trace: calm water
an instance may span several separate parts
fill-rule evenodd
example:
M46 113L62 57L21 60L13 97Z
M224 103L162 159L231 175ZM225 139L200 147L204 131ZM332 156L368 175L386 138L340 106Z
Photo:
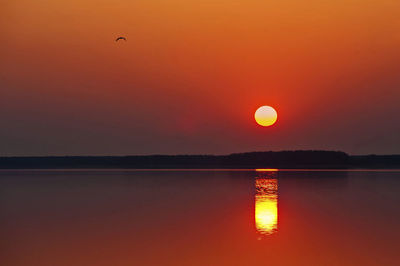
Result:
M146 171L137 172L111 171L1 171L0 176L0 264L6 266L119 265L400 265L400 172L280 171Z

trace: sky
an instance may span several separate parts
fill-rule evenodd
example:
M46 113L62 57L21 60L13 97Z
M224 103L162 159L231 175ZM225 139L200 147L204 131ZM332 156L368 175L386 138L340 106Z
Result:
M168 154L221 154L250 151L308 149L342 150L351 154L400 154L400 0L185 0L0 0L0 156ZM279 112L276 124L270 127L261 127L254 122L254 111L263 104L272 106ZM127 41L114 42L117 36L125 36Z

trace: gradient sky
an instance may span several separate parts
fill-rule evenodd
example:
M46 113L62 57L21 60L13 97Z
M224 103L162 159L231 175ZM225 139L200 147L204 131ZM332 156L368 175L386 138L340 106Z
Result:
M297 149L333 149L355 154L378 153L400 153L400 1L396 0L204 0L56 0L1 0L0 6L0 155L89 155L226 153L247 151ZM254 111L261 105L271 105L278 110L278 122L268 129L258 126L253 119ZM127 36L128 42L115 42L115 37Z

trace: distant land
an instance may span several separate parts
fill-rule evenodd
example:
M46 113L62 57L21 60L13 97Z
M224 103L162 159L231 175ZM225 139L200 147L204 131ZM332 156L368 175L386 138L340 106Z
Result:
M299 150L297 151L274 151L258 152L238 153L226 155L158 155L136 156L60 156L38 157L0 157L0 169L113 169L218 169L243 169L266 168L289 168L293 169L298 168L321 169L344 169L367 168L389 169L400 168L400 155L349 155L343 152L337 151Z

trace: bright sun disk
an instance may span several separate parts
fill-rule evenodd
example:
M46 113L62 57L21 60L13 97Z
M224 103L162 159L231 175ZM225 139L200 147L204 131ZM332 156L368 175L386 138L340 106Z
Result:
M260 106L256 111L254 116L257 123L262 126L270 126L274 124L276 122L277 118L277 113L275 109L273 107L269 106Z

